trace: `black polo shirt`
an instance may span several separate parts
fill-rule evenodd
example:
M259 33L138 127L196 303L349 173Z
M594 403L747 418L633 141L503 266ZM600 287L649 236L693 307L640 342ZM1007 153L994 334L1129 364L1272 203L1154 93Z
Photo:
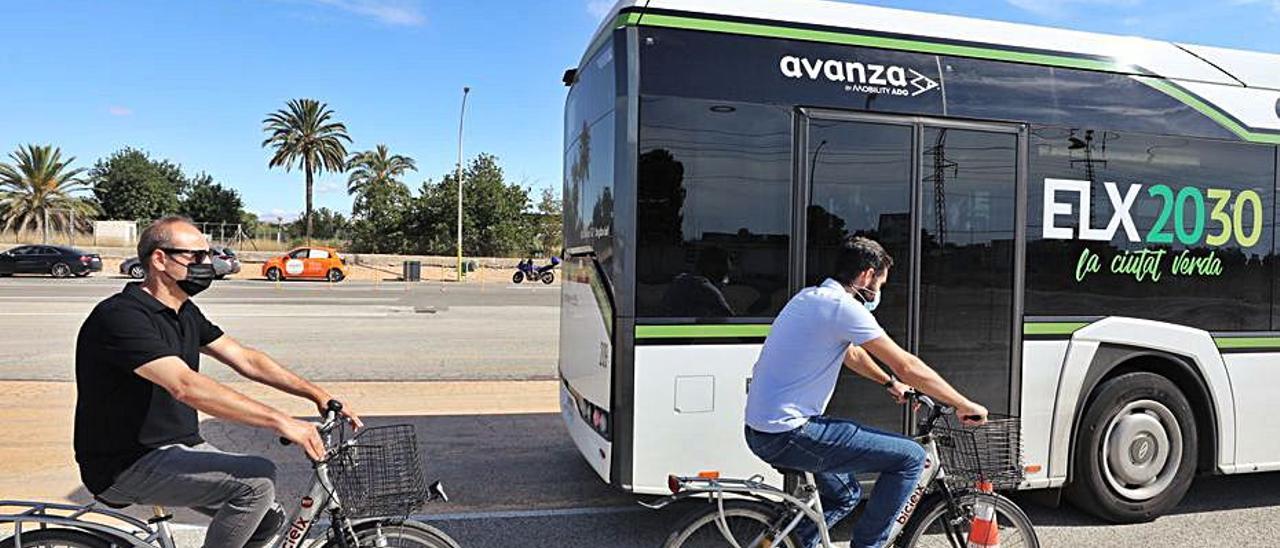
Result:
M163 388L135 373L135 369L159 358L173 356L180 358L193 370L199 371L200 348L213 342L223 335L222 330L210 322L193 302L188 299L176 312L142 289L140 283L130 283L121 291L98 304L81 327L76 345L76 371L77 393L74 445L83 483L94 494L100 493L112 485L116 476L154 448L174 444L195 445L201 443L196 410L176 400Z

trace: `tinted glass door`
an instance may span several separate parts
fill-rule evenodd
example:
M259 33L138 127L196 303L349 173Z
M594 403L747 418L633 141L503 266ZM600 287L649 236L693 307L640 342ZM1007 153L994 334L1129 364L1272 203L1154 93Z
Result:
M811 113L800 118L796 151L797 211L803 211L803 240L796 245L803 258L803 285L820 284L831 272L842 241L849 236L864 236L880 242L895 260L876 315L888 334L902 346L920 356L966 394L998 412L1009 411L1011 387L1018 383L1011 365L1017 358L1016 339L1018 241L1019 132L999 126L957 124L834 113ZM892 431L905 431L906 415L902 408L892 404L881 388L845 369L827 411L831 416L851 418L869 426Z
M817 285L830 275L842 243L848 236L864 236L880 242L896 261L875 314L890 336L904 344L909 340L911 219L914 128L909 124L878 123L816 118L808 119L803 169L807 186L805 202L805 286ZM869 426L890 431L902 431L903 409L891 403L882 388L843 368L836 391L828 407L828 415L854 419Z
M1014 298L1018 170L1018 134L923 126L919 158L921 178L920 225L918 337L915 346L917 354L940 373L961 392L995 412L1008 412L1014 337Z

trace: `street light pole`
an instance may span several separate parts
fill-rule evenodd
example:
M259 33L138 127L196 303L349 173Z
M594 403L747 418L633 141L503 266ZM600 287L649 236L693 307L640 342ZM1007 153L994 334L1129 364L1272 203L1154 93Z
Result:
M456 175L455 177L457 186L457 281L461 282L463 274L462 253L462 199L463 143L463 124L465 116L466 102L470 87L463 87L463 94L462 107L460 113L458 139L458 159Z

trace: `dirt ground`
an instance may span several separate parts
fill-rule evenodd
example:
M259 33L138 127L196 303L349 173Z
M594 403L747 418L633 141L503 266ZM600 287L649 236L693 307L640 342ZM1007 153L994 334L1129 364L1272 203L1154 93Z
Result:
M0 436L0 498L64 502L76 499L81 488L72 448L75 384L67 382L0 381L0 392L7 397L0 399L0 424L4 424L4 436ZM325 387L366 416L480 415L558 412L558 386L556 381L488 381L438 382L357 382L327 383ZM312 417L316 410L306 402L252 383L229 383L231 387L295 416Z

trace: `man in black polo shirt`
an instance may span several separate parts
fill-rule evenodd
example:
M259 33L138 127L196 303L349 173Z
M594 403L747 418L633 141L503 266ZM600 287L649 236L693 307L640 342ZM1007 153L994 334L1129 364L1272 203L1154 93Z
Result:
M197 411L230 421L271 430L299 445L311 459L322 459L325 448L313 424L300 421L198 373L201 352L226 364L246 378L312 401L322 412L332 395L291 372L261 352L244 347L210 322L190 299L209 285L214 276L205 238L189 221L174 216L156 222L142 233L138 246L139 260L148 273L143 282L133 283L97 305L80 330L76 351L77 398L74 445L82 479L88 489L103 501L114 504L153 504L194 508L213 517L203 546L210 548L238 548L272 533L271 520L263 520L274 501L274 464L266 458L222 452L205 443L199 433ZM346 404L343 412L359 427L360 421Z

